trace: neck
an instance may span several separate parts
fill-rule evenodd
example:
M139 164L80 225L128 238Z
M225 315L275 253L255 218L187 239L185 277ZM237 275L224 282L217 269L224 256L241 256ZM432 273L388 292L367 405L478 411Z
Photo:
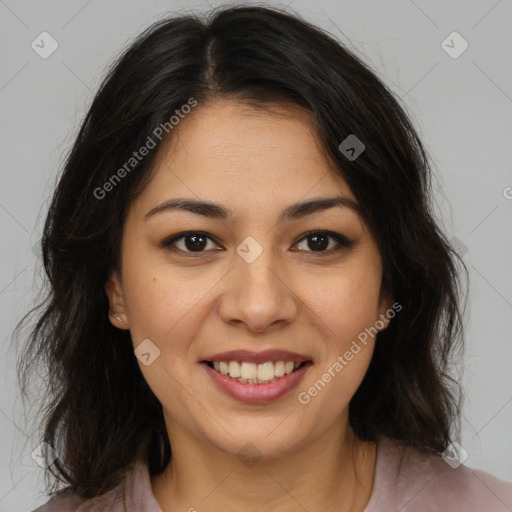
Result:
M171 460L164 472L152 478L153 493L164 512L173 512L179 510L202 510L206 511L229 510L245 510L249 512L263 510L295 511L301 508L309 510L363 511L371 496L376 460L376 443L358 441L347 421L335 425L320 438L312 441L308 439L294 448L293 452L265 457L256 447L247 447L250 457L243 457L219 449L203 439L196 437L176 423L166 418L172 450Z

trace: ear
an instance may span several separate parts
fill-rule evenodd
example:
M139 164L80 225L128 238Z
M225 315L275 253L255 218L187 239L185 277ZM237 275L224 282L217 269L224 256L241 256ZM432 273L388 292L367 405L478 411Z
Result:
M379 304L377 314L376 323L376 327L379 331L383 331L388 327L389 323L396 313L392 307L394 302L391 292L387 291L382 291L379 300ZM389 313L393 313L392 315Z
M109 304L109 310L108 314L111 324L116 327L124 330L129 329L129 324L123 297L123 292L121 280L117 271L113 270L110 274L105 286L105 291L107 295ZM112 313L117 313L117 316L116 316Z

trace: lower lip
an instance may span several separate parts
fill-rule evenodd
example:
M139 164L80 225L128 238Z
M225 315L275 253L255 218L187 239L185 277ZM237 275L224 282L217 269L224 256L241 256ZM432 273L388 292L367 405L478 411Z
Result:
M278 399L284 396L300 383L306 372L313 363L308 361L295 371L280 378L274 382L266 384L251 384L239 382L228 376L216 371L205 363L201 363L201 365L212 379L219 389L231 397L237 400L250 403L267 403Z

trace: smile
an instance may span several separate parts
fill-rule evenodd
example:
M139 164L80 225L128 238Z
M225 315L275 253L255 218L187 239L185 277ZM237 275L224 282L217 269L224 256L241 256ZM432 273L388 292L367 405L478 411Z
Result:
M314 362L309 360L301 363L286 361L267 362L256 365L255 363L232 361L202 361L200 365L221 392L238 401L250 403L268 403L280 399L296 388Z
M249 362L229 361L208 361L207 364L221 374L229 376L238 382L250 384L264 384L274 382L278 379L292 373L305 363L301 363L290 361L275 361L277 362L268 361L261 364L257 364Z

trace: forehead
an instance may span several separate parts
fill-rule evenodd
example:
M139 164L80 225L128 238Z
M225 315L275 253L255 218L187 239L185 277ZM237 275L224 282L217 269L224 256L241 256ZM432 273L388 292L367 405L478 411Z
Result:
M235 211L252 206L291 203L310 197L342 195L355 201L355 197L344 179L336 172L333 164L323 147L310 114L299 108L286 105L274 105L270 108L259 108L231 100L220 100L203 105L199 105L189 114L183 117L160 147L154 170L150 181L140 198L146 207L173 197L184 196L227 204Z
M303 160L319 162L325 158L310 114L302 109L289 105L271 105L258 107L231 100L218 100L197 107L182 119L177 127L170 133L170 137L162 146L162 156L172 158L187 150L190 157L202 158L206 156L218 165L223 158L227 164L232 161L239 163L248 155L259 156L259 162L246 162L246 167L256 170L256 164L262 166L278 162L287 157L290 161Z

